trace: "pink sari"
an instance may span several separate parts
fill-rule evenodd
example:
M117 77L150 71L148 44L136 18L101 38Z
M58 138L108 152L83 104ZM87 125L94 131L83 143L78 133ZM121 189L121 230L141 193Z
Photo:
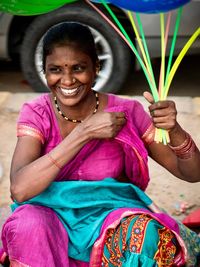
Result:
M138 211L127 209L116 211L108 216L102 226L101 232L99 237L94 244L90 259L90 263L72 259L68 257L68 235L62 224L55 213L50 209L46 207L28 205L24 205L16 210L8 219L3 228L2 233L2 240L3 244L2 259L9 255L12 267L37 267L41 266L56 267L100 267L100 257L99 253L102 249L106 232L109 228L117 225L123 217L133 214ZM144 191L148 185L149 177L147 163L147 159L148 155L143 142L142 138L148 130L151 125L151 121L149 116L138 102L117 97L113 95L109 95L108 105L105 111L121 111L125 112L127 120L126 124L115 139L111 141L94 140L85 145L76 157L63 168L56 179L56 181L78 180L101 180L107 177L117 178L120 174L121 170L125 168L126 174L130 181ZM62 139L56 118L48 95L46 94L31 102L26 103L22 109L18 122L18 136L31 135L39 139L43 144L43 149L42 154L46 154L53 148L62 141ZM184 244L179 236L179 229L174 221L175 226L174 231L179 239L184 257L178 260L184 264L187 252ZM169 225L165 216L159 219L161 223ZM159 211L153 206L153 212ZM97 163L93 169L93 162Z

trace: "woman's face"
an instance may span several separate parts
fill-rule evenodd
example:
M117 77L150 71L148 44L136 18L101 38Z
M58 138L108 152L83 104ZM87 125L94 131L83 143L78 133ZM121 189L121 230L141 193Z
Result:
M76 48L72 46L62 46L58 47L55 47L50 55L47 56L46 61L45 70L45 74L48 86L54 95L56 95L58 99L63 105L70 106L74 106L78 104L88 93L90 91L95 78L95 67L89 56Z

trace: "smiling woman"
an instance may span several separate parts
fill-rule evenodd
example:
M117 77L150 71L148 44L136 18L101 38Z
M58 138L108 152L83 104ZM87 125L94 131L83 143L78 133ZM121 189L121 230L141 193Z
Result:
M94 94L90 93L95 79L96 73L99 67L99 61L96 52L95 44L91 33L89 36L87 28L80 29L73 23L68 24L61 24L50 30L51 34L47 34L43 41L43 59L44 64L43 66L48 86L55 97L56 103L56 108L59 109L59 113L66 119L69 118L62 114L72 114L72 119L69 121L76 122L81 122L94 111L96 114L96 109L98 102L98 94L96 97L96 104L94 101ZM82 39L87 38L88 42L83 44ZM78 104L78 115L77 113L77 107L73 108Z
M42 94L37 98L23 105L17 123L17 132L18 138L11 165L11 194L14 201L12 208L13 213L4 224L2 231L3 248L0 252L0 262L10 261L11 266L87 267L151 266L159 266L162 261L162 266L183 266L186 262L195 267L200 251L200 238L194 233L160 210L144 192L149 182L148 155L177 177L188 182L198 182L200 178L200 153L190 135L183 130L176 120L176 107L173 101L160 101L153 103L151 94L147 92L143 95L150 103L150 111L154 110L151 118L139 102L118 97L112 94L98 93L92 87L99 64L91 31L82 24L65 22L50 29L43 39L44 71L50 93ZM161 127L169 132L171 142L169 146L154 142L155 126Z

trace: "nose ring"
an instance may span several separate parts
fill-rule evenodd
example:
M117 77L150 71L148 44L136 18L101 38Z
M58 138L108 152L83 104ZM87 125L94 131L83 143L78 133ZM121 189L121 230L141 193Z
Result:
M74 79L73 77L72 82L75 83L76 81L75 77Z

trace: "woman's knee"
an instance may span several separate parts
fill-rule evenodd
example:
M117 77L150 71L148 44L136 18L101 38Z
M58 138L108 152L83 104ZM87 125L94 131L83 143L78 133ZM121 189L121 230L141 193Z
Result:
M50 209L45 207L26 204L26 205L21 206L17 209L15 211L8 219L5 223L3 228L2 235L8 237L5 239L12 239L19 235L21 239L25 238L29 238L30 234L32 236L37 235L37 233L40 233L40 235L48 230L48 227L51 227L52 221L55 223L56 216L54 212Z
M66 255L63 261L68 262L68 257L66 251L68 251L68 236L66 231L56 214L52 209L40 206L27 205L23 205L16 209L14 213L10 216L4 225L2 232L2 237L3 245L5 252L9 255L10 259L17 259L21 261L23 258L24 262L31 262L35 263L31 266L43 266L42 264L38 264L38 261L44 257L44 255L48 255L46 261L51 262L60 262L61 256ZM52 266L48 262L46 266ZM59 251L56 250L59 246ZM31 254L30 251L30 246L31 248Z

